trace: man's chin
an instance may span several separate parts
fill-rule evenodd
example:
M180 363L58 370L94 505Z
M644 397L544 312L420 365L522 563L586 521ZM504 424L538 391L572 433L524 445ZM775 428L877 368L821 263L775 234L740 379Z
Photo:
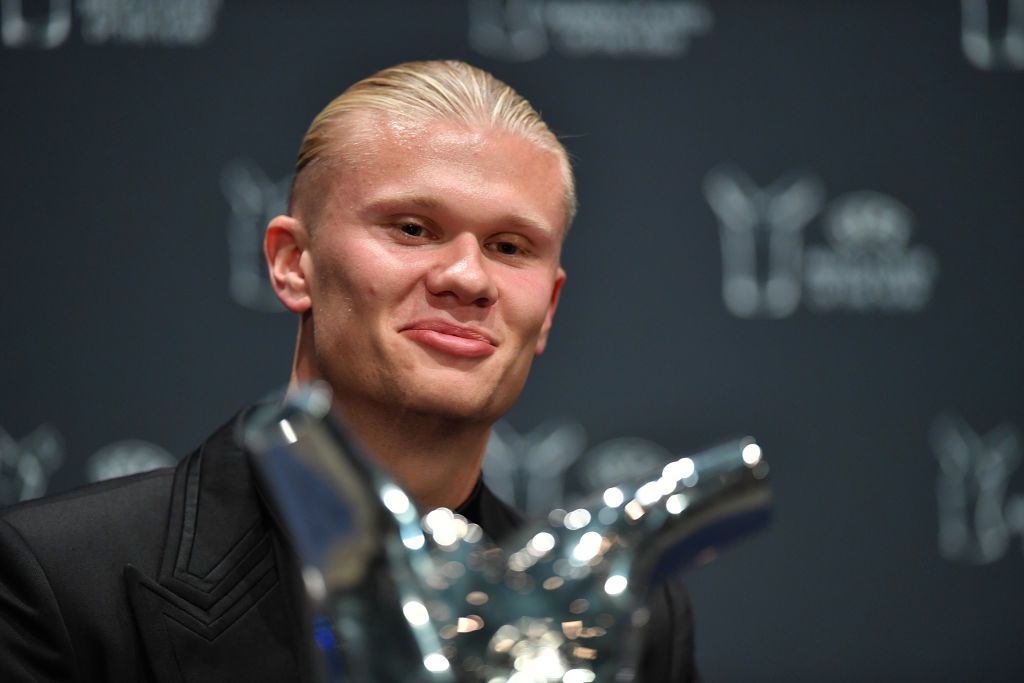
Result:
M419 413L436 415L440 418L492 424L504 416L518 398L525 383L525 373L505 372L496 377L494 373L477 371L471 372L445 370L417 375L408 384L404 393L410 405L415 405Z
M506 412L509 407L491 397L482 397L475 395L467 395L449 391L408 395L402 408L426 418L433 417L441 421L490 424L496 421Z
M386 373L367 391L367 382L331 382L336 400L359 412L378 413L378 418L397 419L402 415L436 419L440 421L490 424L501 418L511 407L518 395L523 382L512 380L507 373L499 377L487 372L429 368L421 368L411 371Z

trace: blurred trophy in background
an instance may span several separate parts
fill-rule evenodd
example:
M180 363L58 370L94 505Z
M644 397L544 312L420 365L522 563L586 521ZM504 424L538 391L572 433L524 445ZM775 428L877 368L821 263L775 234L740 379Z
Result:
M520 533L497 547L477 525L442 507L422 516L406 493L372 462L332 416L330 389L319 385L298 390L282 403L251 412L242 435L298 553L306 592L316 619L314 633L324 681L389 682L582 683L630 679L647 614L645 598L654 585L716 549L765 525L771 500L762 452L752 438L742 439L694 456L669 460L644 477L600 490L572 511L556 510L545 519L525 523Z

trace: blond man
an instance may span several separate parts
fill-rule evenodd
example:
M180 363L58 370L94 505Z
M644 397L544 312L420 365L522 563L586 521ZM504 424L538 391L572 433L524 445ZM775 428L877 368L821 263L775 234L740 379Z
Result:
M348 88L316 117L301 144L288 214L271 219L263 242L271 284L285 307L298 317L298 331L289 385L325 380L333 389L336 412L421 506L454 508L499 540L521 521L481 483L481 464L490 429L518 398L534 357L545 350L565 276L559 257L576 205L572 168L564 148L525 99L489 74L461 62L416 62L385 69ZM302 594L295 559L235 437L235 417L174 468L108 482L9 509L0 519L0 681L312 681ZM692 632L685 594L673 583L653 603L652 631L640 665L641 678L649 683L693 679Z

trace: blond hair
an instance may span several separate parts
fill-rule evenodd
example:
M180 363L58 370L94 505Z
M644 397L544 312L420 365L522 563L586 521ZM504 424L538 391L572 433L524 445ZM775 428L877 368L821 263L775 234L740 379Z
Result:
M509 86L489 73L461 61L449 60L404 62L382 70L352 85L328 104L313 120L301 143L296 162L290 207L303 172L322 163L331 153L332 143L337 145L337 122L347 114L358 112L379 112L390 118L409 122L452 121L466 124L487 126L521 136L558 157L561 163L566 207L566 230L576 213L575 184L569 156L565 148L526 99Z

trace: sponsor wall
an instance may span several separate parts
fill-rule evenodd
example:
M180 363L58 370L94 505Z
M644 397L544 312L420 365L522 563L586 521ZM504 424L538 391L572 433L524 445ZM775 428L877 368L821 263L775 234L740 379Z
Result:
M569 277L549 351L539 360L521 403L495 431L485 470L502 494L526 511L543 511L668 453L690 453L733 436L754 434L772 463L777 507L772 528L690 574L701 666L708 680L1019 680L1023 672L1024 477L1021 473L1024 200L1024 1L866 3L727 0L450 0L367 3L191 0L0 0L0 85L3 90L0 213L3 217L0 378L0 505L172 463L242 405L278 390L287 378L295 324L266 287L259 246L263 226L284 204L295 149L310 118L345 85L383 66L407 59L453 57L472 61L511 83L536 104L576 157L581 209L563 258Z

